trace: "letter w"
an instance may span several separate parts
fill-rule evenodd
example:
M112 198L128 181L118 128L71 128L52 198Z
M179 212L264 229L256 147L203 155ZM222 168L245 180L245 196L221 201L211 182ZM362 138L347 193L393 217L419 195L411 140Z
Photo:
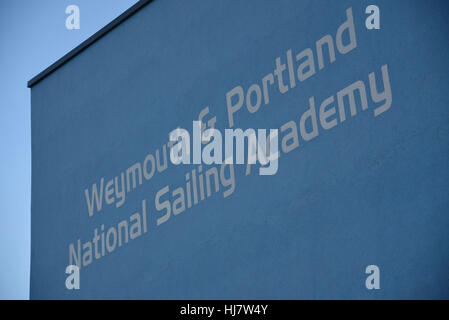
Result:
M95 182L92 186L92 195L90 199L89 194L89 190L85 188L85 194L89 213L89 217L93 215L94 203L94 199L97 207L97 212L101 211L102 205L103 190L104 182L104 178L101 179L100 188L100 195L98 196L97 184Z
M253 314L253 312L255 308L255 306L254 305L250 306L252 305L243 305L244 313L245 314Z

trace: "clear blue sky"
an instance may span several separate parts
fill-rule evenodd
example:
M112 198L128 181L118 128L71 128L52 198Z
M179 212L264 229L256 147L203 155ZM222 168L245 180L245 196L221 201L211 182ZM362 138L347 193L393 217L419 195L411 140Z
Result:
M30 118L30 90L26 85L27 81L86 39L135 3L137 0L76 0L71 1L61 0L5 0L0 2L0 145L1 149L0 176L0 299L29 299L30 247L31 149ZM79 5L81 26L80 30L67 30L65 26L66 15L65 8L72 4Z

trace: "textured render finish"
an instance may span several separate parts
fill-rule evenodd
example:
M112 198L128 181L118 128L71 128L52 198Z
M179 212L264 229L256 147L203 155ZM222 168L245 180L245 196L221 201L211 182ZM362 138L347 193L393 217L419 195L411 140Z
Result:
M448 26L445 1L386 1L381 3L381 30L368 31L365 27L365 7L372 3L365 1L259 1L166 1L152 2L32 88L32 237L31 298L330 298L449 298L449 171ZM325 34L335 35L348 7L352 7L358 46L285 94L273 90L268 104L252 115L242 108L236 115L236 126L243 128L277 128L291 119L297 122L308 106L309 97L314 96L318 103L359 79L367 82L370 71L380 75L380 66L388 64L393 100L391 109L376 118L371 110L361 112L328 131L321 129L318 137L281 156L278 173L273 176L245 175L245 165L235 166L235 192L225 199L220 192L157 227L155 220L161 216L154 207L155 193L168 184L171 190L185 182L185 175L192 167L172 165L128 194L124 206L104 205L102 211L89 218L84 192L103 177L108 181L168 141L168 132L177 127L191 128L191 122L206 105L217 118L217 128L228 127L225 94L239 84L246 88L274 69L277 56L284 60L287 49L299 52L314 45ZM148 202L148 232L81 270L81 290L71 292L65 288L65 268L69 263L68 244L91 239L95 227L115 225L140 209L143 198ZM377 264L381 271L381 290L368 291L365 287L365 266Z

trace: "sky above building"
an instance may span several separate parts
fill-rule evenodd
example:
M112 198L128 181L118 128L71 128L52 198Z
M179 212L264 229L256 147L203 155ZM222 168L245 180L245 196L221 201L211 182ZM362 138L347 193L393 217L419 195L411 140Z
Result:
M138 0L80 0L66 1L44 0L36 1L14 0L16 1L0 1L0 145L2 151L0 161L0 299L29 299L30 249L30 239L31 167L31 146L30 91L26 82L49 66L134 4ZM70 5L78 5L80 12L80 30L67 30L66 25L66 8Z

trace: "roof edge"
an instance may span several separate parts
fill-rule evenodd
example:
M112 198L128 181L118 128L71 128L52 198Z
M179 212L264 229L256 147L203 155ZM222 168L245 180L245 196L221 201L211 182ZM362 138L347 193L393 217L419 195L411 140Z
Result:
M58 69L73 58L86 49L105 35L130 17L153 0L140 0L101 29L80 44L44 70L27 82L27 87L30 88L39 82Z

